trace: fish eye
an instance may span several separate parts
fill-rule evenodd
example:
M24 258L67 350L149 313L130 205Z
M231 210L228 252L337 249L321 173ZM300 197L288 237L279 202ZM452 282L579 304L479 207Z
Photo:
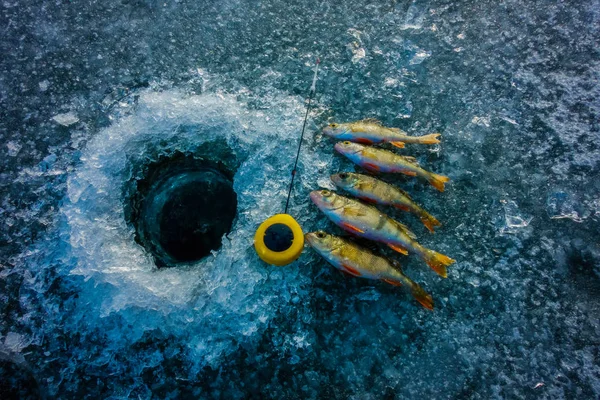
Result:
M348 145L351 143L348 141L344 141L343 143L344 145Z
M325 238L326 235L325 234L323 231L320 231L316 233L317 237L323 239L321 238Z
M335 123L333 123L328 125L332 128L335 128L339 125Z
M321 193L323 196L327 197L331 196L332 193L328 190L322 190Z
M346 173L340 173L339 176L341 179L346 179L348 178L348 174Z

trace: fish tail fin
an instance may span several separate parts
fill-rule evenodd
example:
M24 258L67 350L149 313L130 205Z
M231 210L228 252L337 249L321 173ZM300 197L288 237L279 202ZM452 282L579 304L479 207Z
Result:
M418 137L418 143L421 144L435 144L440 143L440 140L437 138L442 135L438 133L433 133L431 134L430 134Z
M430 184L440 191L443 192L445 188L445 183L449 181L451 179L445 176L433 173L431 173L430 172L428 182L429 180Z
M425 248L422 254L424 260L436 273L444 278L448 277L447 276L447 271L446 267L456 262L455 260L443 254Z
M434 302L432 296L424 290L421 286L414 282L413 283L410 289L413 297L425 308L429 310L433 310L434 306Z
M419 216L422 222L431 233L434 233L434 227L438 227L442 224L434 217L428 213L424 211Z

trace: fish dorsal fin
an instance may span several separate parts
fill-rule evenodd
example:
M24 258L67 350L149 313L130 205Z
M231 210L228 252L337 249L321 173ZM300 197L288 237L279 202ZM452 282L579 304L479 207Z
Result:
M402 273L403 273L403 271L400 262L394 259L389 259L391 266L396 270Z
M396 190L408 199L412 201L413 201L413 200L409 194L405 191L397 187L395 187Z
M379 252L379 248L377 242L371 241L370 240L359 237L353 236L355 237L348 236L344 238L349 242L356 245L361 248L361 250L370 252L374 254L378 254Z
M405 161L418 166L419 165L417 159L415 157L409 156L401 156Z
M374 124L379 126L383 126L381 122L375 118L366 118L358 122L367 123L369 123Z
M392 219L393 223L408 236L412 239L417 239L417 236L405 225L397 221Z

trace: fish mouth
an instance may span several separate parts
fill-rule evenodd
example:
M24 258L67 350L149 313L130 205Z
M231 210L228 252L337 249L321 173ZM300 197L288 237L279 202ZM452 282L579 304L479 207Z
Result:
M342 153L346 152L347 150L343 145L342 143L337 143L334 145L334 149L339 152Z
M323 128L322 133L327 136L334 137L335 135L335 134L332 128L328 127L324 127L326 128Z
M330 175L330 180L335 183L339 182L341 179L339 175L340 174L334 174Z
M348 146L351 144L346 144L343 142L339 142L334 145L335 150L342 154L355 154L361 151L363 149L355 149L351 147Z
M315 233L313 232L309 232L304 235L305 241L307 242L312 246L315 239Z
M312 191L309 195L311 201L317 205L318 205L318 202L320 202L321 198L322 197L318 191Z

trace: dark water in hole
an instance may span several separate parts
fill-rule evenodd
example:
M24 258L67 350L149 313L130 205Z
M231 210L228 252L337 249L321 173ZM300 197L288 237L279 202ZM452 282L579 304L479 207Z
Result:
M13 382L10 394L25 384L47 398L476 398L596 398L600 396L599 349L600 200L599 173L599 1L379 1L356 3L323 1L201 1L37 2L25 0L0 4L0 190L0 351L2 382ZM405 151L431 170L450 176L452 183L443 195L412 179L396 181L444 224L438 233L430 236L413 217L397 214L426 245L458 259L445 281L431 274L414 256L399 259L410 277L430 291L437 305L433 314L420 309L404 290L368 281L343 278L308 249L297 262L287 268L265 268L251 249L254 230L262 220L282 210L314 61L317 55L322 59L315 110L311 113L290 210L306 231L320 229L337 232L306 199L311 190L329 185L328 174L352 169L317 132L326 123L372 117L415 134L442 132L442 147L433 149L410 146ZM136 241L135 227L127 222L130 183L141 177L140 168L177 153L206 155L203 145L219 139L224 145L211 147L215 159L236 158L239 162L231 179L237 198L237 217L216 253L177 268L158 268L152 255Z

